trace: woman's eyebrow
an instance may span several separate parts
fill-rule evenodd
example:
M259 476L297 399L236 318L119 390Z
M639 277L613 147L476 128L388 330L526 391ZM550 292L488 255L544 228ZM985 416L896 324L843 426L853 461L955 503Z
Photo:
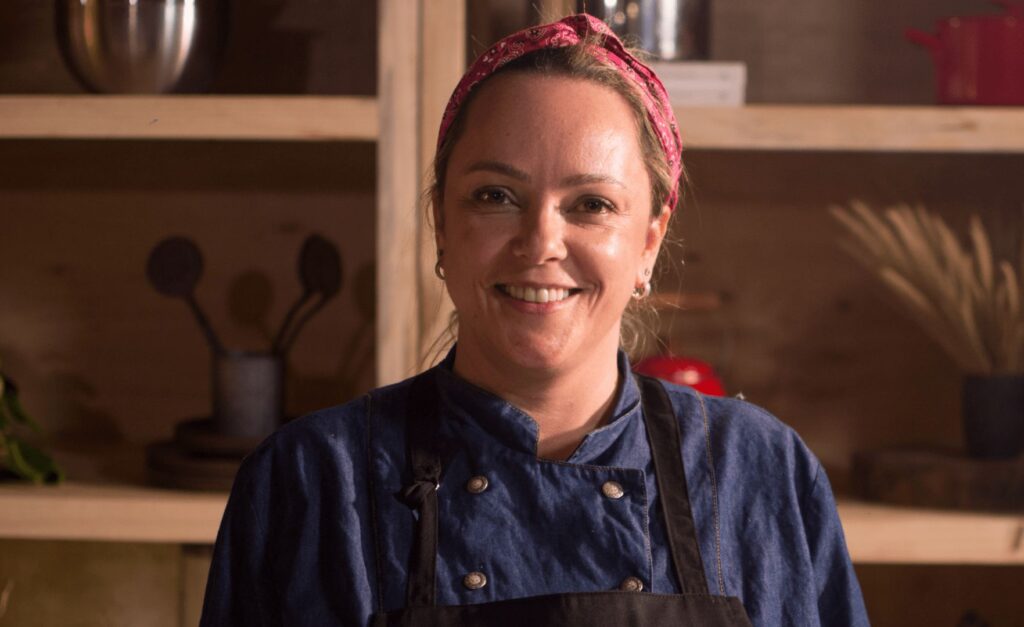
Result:
M531 178L528 174L509 164L496 161L478 161L468 167L466 173L485 171L500 173L524 182L529 182ZM575 174L562 179L561 185L580 185L594 183L605 183L615 185L623 188L627 187L621 181L610 176L602 174Z
M499 173L526 182L530 180L529 175L511 165L502 162L494 161L477 161L467 168L466 174L479 171L487 171Z
M561 185L581 185L593 183L605 183L615 185L623 188L627 187L620 181L611 176L600 174L577 174L562 179Z

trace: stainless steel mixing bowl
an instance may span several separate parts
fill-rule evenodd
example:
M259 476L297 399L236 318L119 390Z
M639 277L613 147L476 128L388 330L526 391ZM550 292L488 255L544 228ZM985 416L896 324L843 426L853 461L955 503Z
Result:
M144 93L195 92L204 90L214 76L227 39L229 13L227 0L56 0L56 24L57 36L65 62L81 83L90 91L110 93Z
M666 61L709 59L710 0L577 0L577 7L580 12L585 11L607 22L618 36L625 38L630 45L636 45Z

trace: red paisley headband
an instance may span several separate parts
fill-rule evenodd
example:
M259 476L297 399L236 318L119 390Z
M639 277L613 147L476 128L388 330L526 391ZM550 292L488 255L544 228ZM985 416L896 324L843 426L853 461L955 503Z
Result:
M529 28L505 37L477 59L463 76L453 93L444 112L439 132L437 147L441 146L461 106L475 86L506 64L528 53L543 49L566 47L578 44L589 34L599 33L601 47L590 46L589 50L595 58L613 67L636 86L668 163L673 182L667 202L670 211L674 210L678 201L678 181L682 171L681 153L682 143L675 116L664 87L653 71L625 50L623 44L604 22L588 14L575 14L553 23Z

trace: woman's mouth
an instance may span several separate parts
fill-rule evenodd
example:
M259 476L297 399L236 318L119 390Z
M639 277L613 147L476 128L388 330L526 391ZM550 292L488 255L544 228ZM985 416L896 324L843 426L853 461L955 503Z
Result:
M576 288L544 287L520 286L505 284L497 284L496 287L502 293L516 300L533 303L553 303L562 301L583 290Z

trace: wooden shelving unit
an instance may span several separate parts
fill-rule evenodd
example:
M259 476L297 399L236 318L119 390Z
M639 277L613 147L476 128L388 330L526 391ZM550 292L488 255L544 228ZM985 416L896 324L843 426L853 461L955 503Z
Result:
M0 139L125 139L148 140L376 141L379 136L377 99L371 97L265 96L0 96Z
M56 487L0 486L0 538L44 540L78 540L188 544L213 544L227 498L226 493L196 493L139 487L73 483ZM839 509L852 559L862 563L1024 565L1024 516L947 512L870 504L852 500L840 500Z
M957 564L1024 565L1024 516L956 512L881 505L840 499L838 507L853 562L883 564Z
M431 159L437 121L465 56L459 46L435 44L450 39L465 6L461 1L380 4L379 97L265 96L0 96L0 140L94 140L370 142L378 143L377 249L390 251L379 259L378 274L389 278L378 286L377 323L378 380L381 384L402 378L416 367L417 342L433 335L432 320L423 320L424 310L437 311L422 297L409 299L434 281L417 282L417 276L431 275L432 258L417 257L415 244L424 231L409 218L419 192L419 177ZM677 108L687 150L711 151L1024 154L1024 108L905 107L752 105L734 108ZM123 485L72 483L60 487L0 486L0 534L1 538L212 544L228 496L222 493L201 494ZM859 563L1024 565L1024 517L946 512L882 506L844 499L839 506L852 558Z
M0 485L0 537L39 540L86 540L183 544L212 544L227 501L227 493L200 493L110 484L91 484L70 482L59 486Z
M382 129L385 118L376 98L361 97L167 96L0 96L0 140L33 139L272 141L350 141L387 143L396 129ZM927 107L798 106L755 105L736 108L678 108L688 150L994 153L1024 153L1024 109ZM70 484L56 488L0 486L0 537L13 538L212 544L227 494L201 494L116 485ZM983 514L964 514L882 506L843 500L840 507L853 559L863 563L937 563L1024 564L1024 518ZM415 310L406 306L406 290L381 290L379 308L394 314L381 319L380 337L404 336L417 325ZM397 236L385 232L389 224L400 224L405 216L389 203L381 203L380 241ZM389 363L391 378L400 378L398 357Z
M676 108L685 146L690 149L774 151L891 152L945 153L1024 153L1024 108L832 106L752 105L738 108Z
M305 141L378 141L380 133L378 102L373 97L270 96L0 96L0 139L129 139ZM694 150L1003 153L1024 153L1024 108L747 105L743 107L677 108L687 149Z

